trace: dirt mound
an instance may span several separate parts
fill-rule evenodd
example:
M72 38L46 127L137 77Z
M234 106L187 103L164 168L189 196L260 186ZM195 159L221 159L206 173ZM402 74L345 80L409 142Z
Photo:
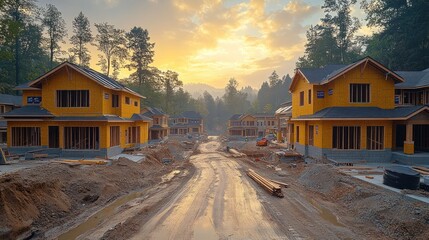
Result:
M357 219L365 224L369 222L386 235L395 239L428 239L429 235L429 205L379 187L361 181L350 176L341 174L333 167L329 165L315 164L305 169L298 180L302 185L319 194L325 199L341 205L354 213Z
M149 161L143 164L136 163L122 157L108 166L88 166L84 165L74 166L53 163L0 176L0 239L12 239L42 232L56 225L64 223L72 217L92 208L103 205L119 196L138 188L149 186L161 176L163 172L168 171L166 167L161 167Z

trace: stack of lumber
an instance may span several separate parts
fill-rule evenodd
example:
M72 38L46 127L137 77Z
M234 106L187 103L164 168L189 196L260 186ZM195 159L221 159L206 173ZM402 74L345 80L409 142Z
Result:
M284 196L281 190L282 184L279 184L265 178L260 175L253 170L251 169L250 168L247 172L247 175L269 192L273 195L283 198Z
M429 175L429 168L428 168L421 166L413 166L412 169L418 172L422 175Z
M78 165L104 165L108 163L110 161L104 160L58 160L54 161L51 161L55 163L59 163L66 164L71 166Z
M230 147L228 151L232 154L233 157L238 158L242 157L246 157L246 154L239 152L235 149L231 148Z

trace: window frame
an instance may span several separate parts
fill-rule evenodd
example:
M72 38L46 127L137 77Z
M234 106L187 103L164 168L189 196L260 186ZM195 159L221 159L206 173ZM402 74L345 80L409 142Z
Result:
M332 149L337 150L361 150L362 148L362 141L361 139L362 135L362 131L361 126L333 126L332 129Z
M384 126L367 126L367 137L366 135L367 140L366 149L372 151L380 150L384 150L385 148L385 135Z
M349 88L349 103L355 103L359 104L360 103L370 103L371 101L371 85L368 83L350 83ZM363 87L363 86L367 87L366 89L364 88ZM363 97L366 96L365 98Z
M308 104L312 104L312 91L310 88L308 91Z
M58 89L60 90L56 90L55 103L57 108L89 108L90 106L90 91L86 89L82 90L62 90Z
M300 96L300 106L303 106L304 104L304 100L305 102L304 97L304 91L301 91L300 94L299 98Z

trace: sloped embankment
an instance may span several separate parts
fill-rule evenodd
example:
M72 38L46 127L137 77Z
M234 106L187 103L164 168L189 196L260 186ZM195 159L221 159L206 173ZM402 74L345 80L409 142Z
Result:
M53 227L64 223L86 211L93 211L120 196L134 190L152 186L154 182L159 181L161 175L171 170L172 166L164 166L153 156L142 163L136 163L123 158L113 162L110 166L71 166L55 163L49 163L45 165L8 174L0 177L0 239L14 239L21 237L36 236Z
M380 231L391 238L398 239L429 239L429 206L428 204L407 198L403 195L386 190L358 180L350 176L339 173L336 169L329 165L316 164L307 168L300 176L299 182L311 190L320 194L324 199L338 204L354 213L358 221L365 223L371 223Z

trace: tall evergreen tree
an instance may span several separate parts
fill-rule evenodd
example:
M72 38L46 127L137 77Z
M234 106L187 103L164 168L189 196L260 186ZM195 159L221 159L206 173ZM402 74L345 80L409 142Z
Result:
M128 40L127 48L131 51L131 56L130 63L126 66L131 70L135 70L132 76L137 78L138 83L139 87L146 85L145 79L148 73L148 65L153 62L154 50L154 43L149 42L150 38L147 30L140 27L134 27L130 32L126 33L126 37Z
M22 48L23 40L26 30L28 30L30 25L35 26L34 16L38 6L35 5L36 0L4 0L0 6L0 26L1 40L1 63L2 67L0 68L1 74L6 77L6 79L14 79L14 85L18 85L22 80L22 61L23 55Z
M112 25L105 23L95 24L97 29L98 33L95 38L96 42L95 45L102 54L98 56L100 57L99 64L107 76L109 76L112 66L112 61L115 60L118 64L122 64L122 63L126 58L128 54L126 48L126 44L125 31L121 29L117 29Z
M61 13L55 6L51 4L47 4L46 8L44 11L42 21L42 27L46 28L48 37L47 40L47 45L49 50L50 56L50 66L52 69L55 54L61 53L61 48L60 43L65 43L64 39L67 35L65 22L61 15Z
M423 0L405 0L401 1L383 0L365 0L363 6L367 14L368 26L382 29L368 41L367 54L374 57L390 68L396 70L420 70L428 68L429 64L429 17L428 13L429 7L429 1Z
M77 61L77 64L81 66L89 66L89 62L91 57L87 48L85 44L89 44L92 42L93 38L90 27L90 23L87 17L81 12L80 12L78 16L74 18L73 23L73 35L70 39L70 43L74 46L68 50L72 52Z

